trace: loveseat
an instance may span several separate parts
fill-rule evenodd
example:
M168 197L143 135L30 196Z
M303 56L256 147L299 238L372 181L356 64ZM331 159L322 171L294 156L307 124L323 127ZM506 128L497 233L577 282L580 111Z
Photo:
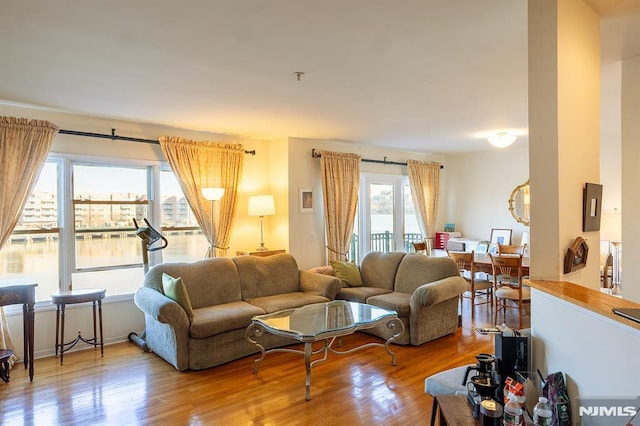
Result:
M153 266L145 276L143 286L137 290L133 300L145 315L145 338L149 349L181 371L188 369L198 370L216 366L258 352L257 347L246 340L245 331L254 316L309 304L327 302L334 299L341 286L340 279L299 270L295 260L290 254L278 254L268 257L242 256L231 258L213 258L190 263L167 263ZM173 282L182 281L187 295L187 308L165 294L167 279ZM265 333L259 341L266 349L296 343L290 339Z
M392 343L418 345L455 332L458 325L458 306L459 296L466 290L466 282L460 275L456 263L447 257L431 257L419 254L369 252L362 260L359 268L361 283L345 283L340 292L336 295L336 299L365 303L397 312L405 327L405 332ZM383 325L366 331L386 339L390 332Z

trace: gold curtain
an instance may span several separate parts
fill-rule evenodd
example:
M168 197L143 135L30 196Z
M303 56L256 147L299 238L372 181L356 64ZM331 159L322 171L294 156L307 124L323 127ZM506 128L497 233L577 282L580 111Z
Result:
M437 216L440 182L440 176L441 164L436 162L424 162L412 160L408 160L407 162L411 193L414 206L417 212L418 223L422 232L426 239L433 239L433 232Z
M321 176L324 202L328 255L328 259L342 261L346 260L352 236L358 199L359 181L359 168L361 157L357 154L320 151L321 159Z
M53 138L58 132L58 127L48 121L32 120L24 118L6 117L0 117L0 203L2 207L0 211L0 248L2 248L12 233L22 213L24 207L37 181L50 149ZM0 306L0 348L14 350L11 340L4 311ZM10 361L11 365L16 360L15 356Z
M207 252L206 257L225 256L231 237L231 232L237 209L238 201L238 189L242 172L245 152L243 146L239 144L221 144L205 141L194 141L176 137L168 137L164 136L159 138L161 148L171 167L200 226L204 230L210 245L215 248L215 253ZM214 225L212 233L211 226L211 203L202 196L201 189L207 187L220 187L225 189L224 197L214 203Z

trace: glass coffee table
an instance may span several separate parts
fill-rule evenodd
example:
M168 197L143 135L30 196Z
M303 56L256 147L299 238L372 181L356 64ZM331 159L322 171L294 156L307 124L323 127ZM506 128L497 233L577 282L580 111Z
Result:
M298 308L285 310L265 315L255 316L246 331L246 337L249 342L256 345L261 351L260 357L254 361L253 373L257 374L259 363L264 360L266 353L275 352L289 352L303 354L305 359L306 377L306 388L305 399L310 400L310 381L311 369L314 365L326 361L329 352L340 354L348 354L361 349L373 346L383 346L392 359L392 365L396 365L395 353L390 350L389 344L404 332L404 325L398 318L396 312L365 304L338 300L330 302L313 304ZM355 331L373 328L380 324L385 324L392 334L384 344L376 342L366 343L348 350L338 350L333 346L336 339L354 333ZM289 337L305 344L304 351L295 349L281 348L266 350L256 339L262 336L265 332L279 336ZM314 351L312 347L313 343L321 341L325 342L322 347ZM322 358L312 360L312 356L323 352Z

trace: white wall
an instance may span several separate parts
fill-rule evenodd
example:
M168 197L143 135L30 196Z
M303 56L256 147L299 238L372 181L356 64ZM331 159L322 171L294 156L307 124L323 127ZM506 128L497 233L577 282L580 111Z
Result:
M622 213L623 269L622 280L623 294L624 298L640 302L640 284L637 278L640 274L640 265L636 260L640 252L640 226L640 198L637 193L640 180L640 120L638 120L638 111L640 111L640 57L624 60L622 67L622 190L623 209Z
M594 398L637 397L640 378L637 368L637 355L640 351L640 331L541 291L533 289L531 304L533 365L545 375L559 371L565 374L572 409L573 423L579 425L577 404L578 396L584 398Z
M508 200L515 187L529 180L528 147L522 142L517 142L510 147L481 152L462 154L451 156L447 168L447 183L443 193L447 194L444 220L448 223L456 223L456 231L460 231L466 238L481 240L489 240L492 228L504 228L513 230L512 242L519 245L523 231L528 231L528 227L516 222L508 210ZM542 202L534 199L531 202Z

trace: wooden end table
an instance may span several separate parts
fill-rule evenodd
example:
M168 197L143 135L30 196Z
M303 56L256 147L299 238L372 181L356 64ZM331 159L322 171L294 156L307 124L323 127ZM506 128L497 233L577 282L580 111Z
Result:
M9 373L10 368L9 361L10 357L13 356L13 351L6 349L0 349L0 377L4 382L8 383L10 378Z
M55 355L57 356L59 350L60 356L60 364L63 365L63 353L73 348L80 340L95 347L100 346L101 356L103 356L103 336L102 313L102 300L105 296L107 290L95 288L96 289L80 289L55 293L51 295L51 302L56 305L56 332ZM93 338L85 339L79 331L76 338L68 343L64 343L65 316L65 308L67 304L85 303L90 301L93 305ZM96 326L96 304L98 308L100 339L98 342Z
M472 426L480 425L479 420L473 417L472 411L466 395L436 395L434 398L434 407L433 409L439 412L439 425ZM432 412L432 414L432 424L434 417Z

